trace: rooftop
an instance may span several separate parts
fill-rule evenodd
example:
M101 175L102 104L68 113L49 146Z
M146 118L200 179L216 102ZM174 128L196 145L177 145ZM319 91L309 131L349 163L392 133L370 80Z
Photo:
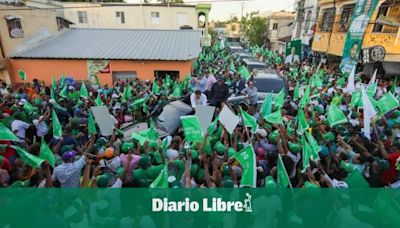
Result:
M102 59L141 60L188 60L197 58L201 50L200 44L201 36L201 32L192 30L142 30L120 29L80 29L74 28L61 33L55 36L45 40L23 51L11 55L11 58L57 59Z

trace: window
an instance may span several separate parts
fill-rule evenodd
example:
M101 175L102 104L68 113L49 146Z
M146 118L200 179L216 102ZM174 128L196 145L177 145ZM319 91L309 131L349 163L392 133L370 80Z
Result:
M151 18L152 24L159 24L160 22L160 13L158 12L151 12Z
M20 38L24 37L24 33L22 29L21 22L20 18L13 16L6 16L8 30L9 32L9 36L12 38Z
M378 12L377 19L381 16L387 16L388 11L389 7L387 3L382 3L380 7ZM381 24L375 23L375 24L373 28L373 32L382 32L383 30L383 25Z
M353 9L354 11L355 4L350 4L352 5L345 5L342 10L341 19L340 19L338 31L341 32L347 32L348 29L350 25L352 15Z
M188 20L187 15L186 13L178 13L177 16L178 24L179 26L186 25L188 24Z
M57 24L58 28L59 31L65 28L69 28L71 23L68 21L62 18L58 17L56 17Z
M325 9L323 12L322 21L320 24L320 31L323 32L331 32L334 23L335 13L335 8L333 7L331 8Z
M278 23L273 23L273 30L277 30L278 28Z
M78 14L78 23L83 24L87 24L88 22L87 11L79 11L77 12Z
M116 20L117 24L125 24L125 17L124 12L120 11L117 11L116 14Z
M308 11L306 15L305 25L303 26L305 26L304 29L305 33L308 33L311 22L311 11Z
M235 32L236 30L236 24L232 24L231 27L231 31Z

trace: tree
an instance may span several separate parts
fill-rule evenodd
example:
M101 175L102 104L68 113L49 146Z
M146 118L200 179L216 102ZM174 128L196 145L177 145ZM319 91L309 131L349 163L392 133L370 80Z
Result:
M247 39L250 43L252 45L263 45L265 36L267 30L266 21L268 21L264 18L256 16L254 17L255 16L248 18L242 18L241 23L241 29Z

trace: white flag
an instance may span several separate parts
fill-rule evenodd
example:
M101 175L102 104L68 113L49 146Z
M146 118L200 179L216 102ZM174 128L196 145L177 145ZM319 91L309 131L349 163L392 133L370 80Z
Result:
M368 86L369 86L375 83L376 80L377 70L376 68L368 84Z
M370 126L371 122L371 119L377 114L374 108L371 103L371 102L366 93L364 86L361 87L362 93L363 110L364 128L364 136L370 140L371 139L370 134L371 130Z
M347 94L351 94L355 89L355 77L356 65L354 65L350 74L348 78L348 83L346 88L346 92Z

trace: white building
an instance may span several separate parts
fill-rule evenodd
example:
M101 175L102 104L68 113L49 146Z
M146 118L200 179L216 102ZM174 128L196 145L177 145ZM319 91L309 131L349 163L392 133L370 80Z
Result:
M318 0L296 0L295 6L296 10L296 16L293 27L292 34L292 40L301 39L303 47L303 49L310 50L312 39L315 31L315 27L317 22L318 8Z

